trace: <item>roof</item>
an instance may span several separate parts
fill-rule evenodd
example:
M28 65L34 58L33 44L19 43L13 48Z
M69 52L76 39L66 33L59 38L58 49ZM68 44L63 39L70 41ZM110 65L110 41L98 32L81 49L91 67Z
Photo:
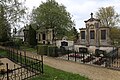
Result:
M86 22L84 23L95 21L100 21L100 19L97 19L93 18L93 13L89 14L91 15L91 18L83 22Z
M79 28L79 30L85 30L87 28Z

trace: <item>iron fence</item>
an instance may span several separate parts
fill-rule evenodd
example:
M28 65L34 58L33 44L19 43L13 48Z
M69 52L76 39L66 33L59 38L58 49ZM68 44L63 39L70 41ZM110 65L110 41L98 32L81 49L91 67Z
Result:
M4 50L7 50L7 58L9 59L18 65L19 65L19 67L15 65L14 66L12 69L9 69L9 65L7 62L6 67L6 69L2 71L1 70L0 76L0 80L24 80L34 77L32 76L36 76L39 75L43 73L43 58L42 54L40 57L35 57L33 58L26 56L26 51L22 52L17 49L11 48L7 48Z
M66 59L67 60L74 61L80 63L87 64L95 66L97 65L97 66L109 68L114 69L120 70L120 58L118 54L118 48L115 49L108 53L106 51L102 50L97 50L96 49L95 54L93 54L89 53L87 49L82 50L82 47L81 50L78 51L80 52L67 50L67 54L60 57L58 58Z

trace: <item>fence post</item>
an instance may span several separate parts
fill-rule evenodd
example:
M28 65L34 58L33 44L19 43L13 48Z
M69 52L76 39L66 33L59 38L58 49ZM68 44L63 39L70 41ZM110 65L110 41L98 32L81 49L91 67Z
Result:
M22 66L22 55L20 50L20 62Z
M83 51L83 63L85 63L84 58L85 56Z
M68 51L68 61L69 59L69 49Z
M75 63L76 61L76 50L75 52Z
M41 55L42 65L42 74L43 72L43 55Z
M17 63L18 61L18 48L17 50Z
M6 63L7 73L7 80L9 80L9 74L8 63Z
M16 70L14 70L15 80L16 80ZM15 65L14 64L14 69L16 69Z
M27 64L26 61L26 51L24 51L25 62L25 66Z

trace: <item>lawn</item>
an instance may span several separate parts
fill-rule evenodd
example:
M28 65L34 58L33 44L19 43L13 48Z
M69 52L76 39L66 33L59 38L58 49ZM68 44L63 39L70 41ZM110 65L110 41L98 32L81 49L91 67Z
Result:
M46 65L44 65L44 73L40 75L30 79L31 80L89 80L89 79L83 76L78 75L80 74L75 74L67 72L57 69L51 67ZM6 56L6 51L4 50L0 50L0 56Z
M44 71L43 75L40 75L34 78L30 79L31 80L91 80L83 76L78 75L80 74L75 74L67 72L53 68L49 66L45 65L44 66Z
M37 52L37 49L29 47L24 46L20 46L20 49L23 50L29 51L32 52Z

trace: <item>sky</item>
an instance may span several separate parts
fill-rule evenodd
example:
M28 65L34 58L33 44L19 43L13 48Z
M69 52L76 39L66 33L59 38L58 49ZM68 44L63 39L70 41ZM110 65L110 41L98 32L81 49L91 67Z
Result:
M89 19L90 17L90 15L91 11L94 15L96 11L99 11L97 10L101 7L114 6L115 11L119 14L120 14L120 0L56 0L56 2L60 3L58 4L63 4L66 8L67 11L71 14L72 18L72 20L76 21L75 22L75 26L78 31L80 27L81 28L84 28L85 26L85 25L84 21ZM26 3L25 4L29 11L31 12L34 6L35 8L38 7L41 3L42 2L46 2L46 0L26 0Z

